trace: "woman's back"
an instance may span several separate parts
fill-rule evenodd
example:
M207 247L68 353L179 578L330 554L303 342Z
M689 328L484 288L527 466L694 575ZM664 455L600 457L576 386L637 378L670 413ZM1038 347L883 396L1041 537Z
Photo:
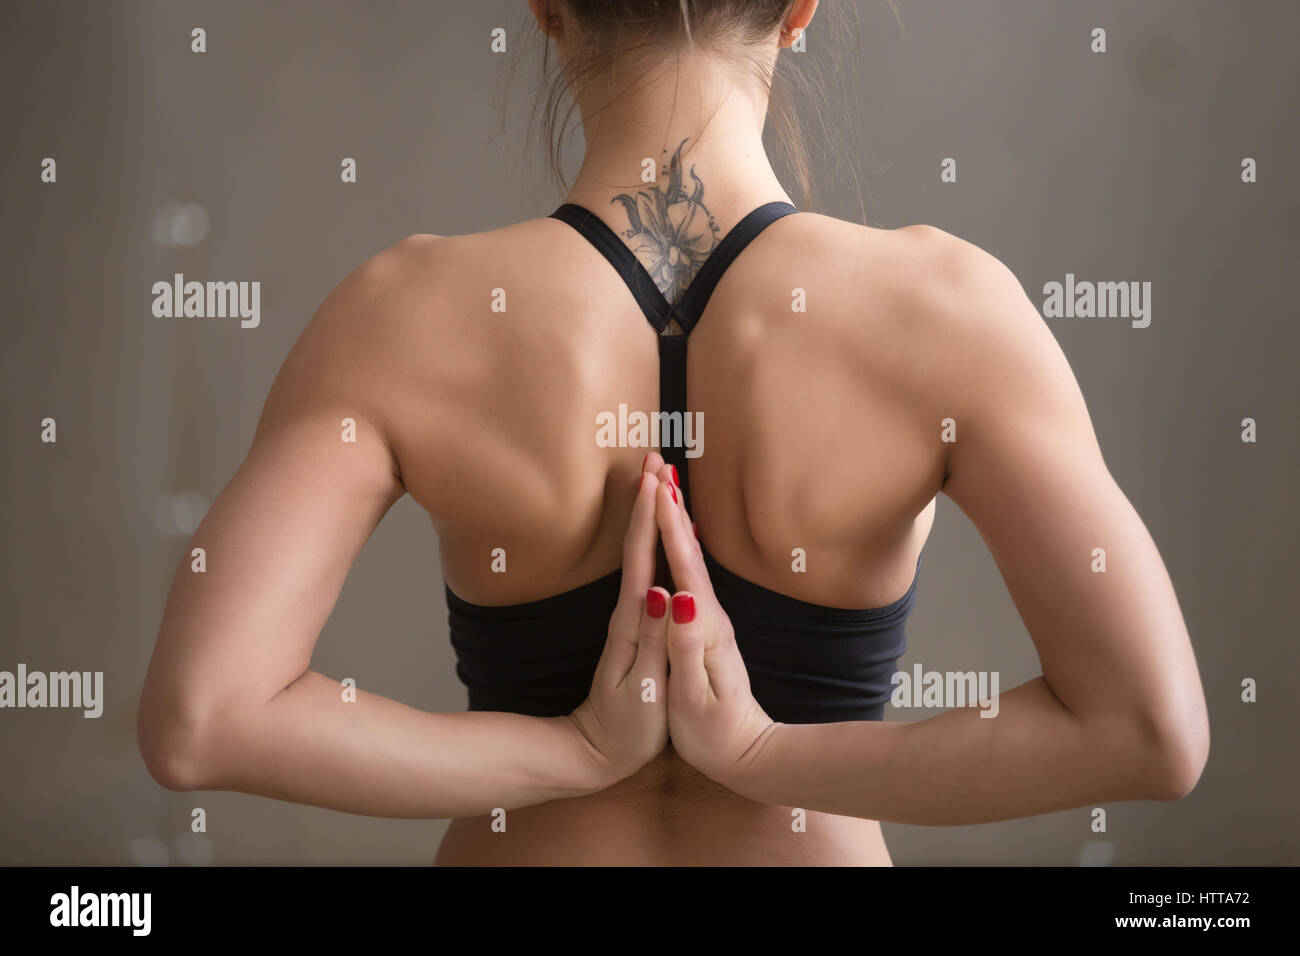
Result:
M618 570L637 476L649 447L609 444L621 431L601 426L660 409L657 336L618 273L586 239L558 219L536 219L499 230L463 237L411 237L361 270L388 274L376 284L406 307L384 307L383 327L371 330L357 385L376 391L374 414L391 444L406 489L430 513L437 528L445 577L455 597L476 605L513 605L567 592ZM753 584L812 604L859 609L891 604L912 586L945 468L937 397L922 392L926 332L920 267L940 237L925 230L878 231L803 212L772 223L728 267L689 338L687 408L701 424L689 459L692 514L705 547L719 563ZM789 809L757 805L719 787L675 757L671 747L633 778L593 796L512 811L508 834L495 834L485 819L456 820L441 853L443 862L544 860L682 862L714 843L701 843L705 833L772 830L761 859L839 856L845 862L886 862L876 823L829 817L816 828L822 838L779 846L790 827ZM619 818L617 825L592 829L593 815ZM742 843L733 844L734 863L749 860ZM719 236L748 210L738 204Z
M716 1L686 23L673 5L636 2L645 18L573 1L532 9L565 58L588 145L566 201L601 217L616 235L603 252L570 221L542 217L474 236L408 238L366 263L336 288L297 342L273 386L248 457L194 536L209 565L178 569L141 704L141 745L155 777L177 789L238 789L362 814L454 818L437 858L448 863L888 863L877 819L927 824L984 822L1113 799L1180 796L1196 781L1207 749L1204 697L1172 587L1148 533L1104 466L1080 391L1054 339L1010 270L972 246L925 226L884 232L805 212L776 218L728 266L702 311L681 310L688 346L684 393L665 409L690 414L689 507L704 553L687 537L674 485L638 484L647 451L633 423L662 409L661 356L679 355L681 340L658 337L612 258L633 254L671 303L694 282L737 222L786 196L762 148L769 92L762 77L810 20L815 3ZM917 723L880 721L938 491L961 506L985 539L1043 661L1043 675L1002 696L996 722L963 707ZM405 492L427 509L438 532L459 671L470 690L470 712L424 712L311 671L312 650L352 562L384 513ZM669 619L647 564L656 535L691 582ZM623 43L652 15L662 21L632 62ZM1124 573L1104 575L1107 552Z
M927 230L883 232L801 212L770 225L728 268L689 338L688 407L702 427L690 455L691 509L705 546L724 566L757 584L817 604L854 609L888 604L910 586L945 469L938 396L922 392L926 319L918 312ZM412 314L382 341L391 349L382 387L393 408L386 425L407 490L435 519L447 582L458 596L478 604L513 604L560 593L608 574L620 566L622 538L646 446L618 445L619 422L660 409L657 337L618 274L584 238L557 219L537 219L465 238L414 237L390 252Z

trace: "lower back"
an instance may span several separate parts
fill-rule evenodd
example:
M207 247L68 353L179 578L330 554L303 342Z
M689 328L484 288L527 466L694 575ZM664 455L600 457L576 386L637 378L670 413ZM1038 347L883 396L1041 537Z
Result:
M636 774L598 794L509 811L504 816L457 819L450 826L435 858L438 865L639 865L662 866L693 865L891 865L878 822L756 803L734 794L695 771L675 754L670 748Z

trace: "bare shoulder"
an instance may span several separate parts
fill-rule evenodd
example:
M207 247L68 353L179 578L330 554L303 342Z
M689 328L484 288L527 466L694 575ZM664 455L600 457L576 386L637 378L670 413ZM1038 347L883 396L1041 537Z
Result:
M362 262L333 287L301 333L280 374L317 388L348 391L356 395L381 394L400 383L405 373L421 374L424 364L447 350L436 348L466 314L466 293L502 244L486 233L457 236L414 234L401 239Z
M807 265L822 264L825 278L845 279L850 285L835 290L849 301L863 300L873 307L868 317L903 323L897 331L906 335L910 328L927 334L943 331L944 325L956 325L955 331L970 328L970 320L1022 323L1037 318L1013 272L999 259L974 244L930 225L913 225L892 229L877 228L813 213L798 217L803 223L789 245L798 261Z
M458 297L487 266L507 260L527 222L486 232L451 236L418 233L403 238L360 264L333 289L309 324L308 333L318 329L340 345L370 343L372 347L399 346L404 343L387 338L383 333L427 327L457 314Z
M1056 337L1012 270L998 257L962 238L928 224L882 229L810 215L802 245L815 260L829 265L818 273L827 276L838 301L834 319L838 341L846 342L844 354L857 364L861 375L897 400L917 426L941 434L942 423L953 421L957 433L970 440L995 429L1024 433L1034 429L1056 429L1087 445L1096 442L1081 390ZM945 448L951 468L962 451L977 448L980 443L967 440Z
M1000 259L975 244L931 225L915 225L892 230L873 230L862 240L869 254L865 260L886 262L887 293L896 326L915 350L925 356L921 364L931 388L944 390L961 407L974 411L984 400L994 402L1009 388L1021 388L1042 396L1077 391L1073 375L1053 333L1012 270Z
M258 428L259 433L323 411L349 410L386 435L391 414L385 384L400 380L413 352L410 339L428 305L420 296L433 278L446 239L431 235L416 235L402 239L361 263L333 287L300 333L284 361L271 388Z
M501 357L499 326L482 320L492 312L494 291L503 288L515 296L548 279L554 271L546 258L546 242L537 240L546 226L529 220L487 232L458 235L413 234L393 243L359 264L333 287L303 329L284 362L269 394L259 431L325 407L366 421L396 450L416 431L423 435L438 422L440 409L456 390L474 384L474 371Z
M1060 441L1098 453L1096 437L1080 386L1056 337L1012 270L997 257L969 242L932 226L913 226L894 231L903 276L907 276L905 320L915 323L928 345L926 388L943 403L946 418L951 418L965 437L950 447L949 469L958 472L966 461L987 459L990 448L1033 439L1045 446Z
M1011 269L995 256L968 241L931 225L913 225L890 230L859 227L865 262L872 263L874 278L887 277L887 291L906 321L921 324L926 335L937 334L966 345L967 336L978 338L999 334L999 328L1024 332L1026 326L1045 326Z

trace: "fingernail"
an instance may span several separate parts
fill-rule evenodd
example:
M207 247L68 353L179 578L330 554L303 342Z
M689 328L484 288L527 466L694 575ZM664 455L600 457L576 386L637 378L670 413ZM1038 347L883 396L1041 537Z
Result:
M644 459L643 457L642 469L643 473L645 470L648 462L649 454L648 452Z
M680 483L678 475L678 471L675 465L670 465L672 480L673 484L680 487Z
M692 529L695 536L698 540L699 535L697 523L692 522Z
M677 495L676 490L676 486L670 483L667 487L675 504L677 501Z
M687 593L673 595L673 622L680 624L690 623L694 620L696 611L694 595Z
M665 596L662 592L652 588L646 592L646 611L649 616L656 619L663 617L666 611L666 600Z

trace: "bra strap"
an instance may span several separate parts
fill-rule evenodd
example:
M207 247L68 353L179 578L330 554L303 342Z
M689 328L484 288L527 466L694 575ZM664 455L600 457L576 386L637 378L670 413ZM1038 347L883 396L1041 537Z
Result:
M771 223L798 210L788 202L774 201L755 208L740 220L712 250L676 306L669 302L635 254L601 218L579 204L565 203L550 216L569 224L589 241L618 272L652 327L659 333L659 405L667 420L661 419L659 436L663 459L676 467L683 499L690 508L689 481L685 443L687 423L687 342L724 272L747 245ZM685 334L663 334L673 318ZM697 441L702 437L693 430L692 438Z
M682 496L688 510L690 509L689 476L684 443L687 425L686 379L687 365L687 335L659 335L659 407L666 417L660 419L660 434L661 454L666 462L676 467ZM677 444L666 444L670 439L677 439ZM698 441L698 435L693 434L694 439Z
M662 333L667 326L672 307L645 268L630 249L603 220L582 206L574 204L562 204L550 217L566 222L588 240L610 263L622 278L648 320L657 333Z
M775 201L757 207L740 220L724 237L706 259L674 309L676 317L686 333L690 333L698 322L714 290L728 267L752 240L773 222L799 210L784 201Z

